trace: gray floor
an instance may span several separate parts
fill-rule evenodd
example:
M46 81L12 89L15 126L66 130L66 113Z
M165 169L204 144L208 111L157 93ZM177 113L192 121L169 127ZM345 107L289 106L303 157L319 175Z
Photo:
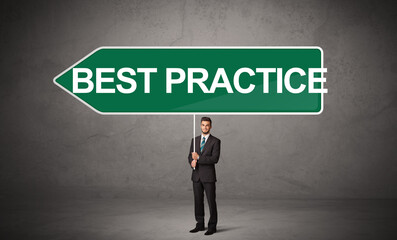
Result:
M53 200L37 199L33 201L23 200L10 202L3 199L2 206L6 208L1 217L1 236L8 236L1 239L85 239L89 240L110 239L114 240L121 239L208 239L306 239L397 239L396 230L392 228L397 226L397 200L260 200L218 199L218 209L219 215L218 232L211 236L204 236L204 232L192 234L187 231L195 225L192 200L126 199L98 199ZM206 214L208 209L206 204Z

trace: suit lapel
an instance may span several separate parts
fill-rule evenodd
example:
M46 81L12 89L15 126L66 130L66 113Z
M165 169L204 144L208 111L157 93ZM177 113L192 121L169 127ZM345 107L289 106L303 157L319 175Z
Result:
M195 146L196 144L196 152L199 153L200 151L200 144L201 144L200 140L201 136L197 136L196 139Z

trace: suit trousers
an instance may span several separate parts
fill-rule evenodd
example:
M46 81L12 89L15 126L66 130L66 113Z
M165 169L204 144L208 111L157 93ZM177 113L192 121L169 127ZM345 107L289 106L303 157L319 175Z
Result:
M215 182L201 182L200 179L197 183L193 181L194 202L195 218L197 223L196 224L197 227L204 227L204 190L207 197L208 205L209 206L210 216L208 224L208 229L216 229L217 222L218 218L217 214L216 195L216 191Z

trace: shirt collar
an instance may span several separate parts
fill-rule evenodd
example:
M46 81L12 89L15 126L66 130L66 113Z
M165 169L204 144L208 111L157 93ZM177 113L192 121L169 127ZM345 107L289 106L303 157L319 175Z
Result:
M206 135L201 134L201 138L202 140L204 136L206 140L209 138L210 134L210 133L209 133Z

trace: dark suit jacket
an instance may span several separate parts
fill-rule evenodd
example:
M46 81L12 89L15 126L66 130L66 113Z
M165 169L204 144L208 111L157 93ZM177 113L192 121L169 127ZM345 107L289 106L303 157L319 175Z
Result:
M210 134L210 135L205 144L202 152L200 152L201 139L201 135L195 138L195 146L196 144L195 150L199 155L199 159L196 165L195 171L192 167L192 175L191 180L195 182L201 181L202 182L215 182L217 181L216 177L215 164L219 161L221 141L215 137ZM193 137L191 143L188 159L189 164L191 167L191 162L193 161L191 152L193 152Z

